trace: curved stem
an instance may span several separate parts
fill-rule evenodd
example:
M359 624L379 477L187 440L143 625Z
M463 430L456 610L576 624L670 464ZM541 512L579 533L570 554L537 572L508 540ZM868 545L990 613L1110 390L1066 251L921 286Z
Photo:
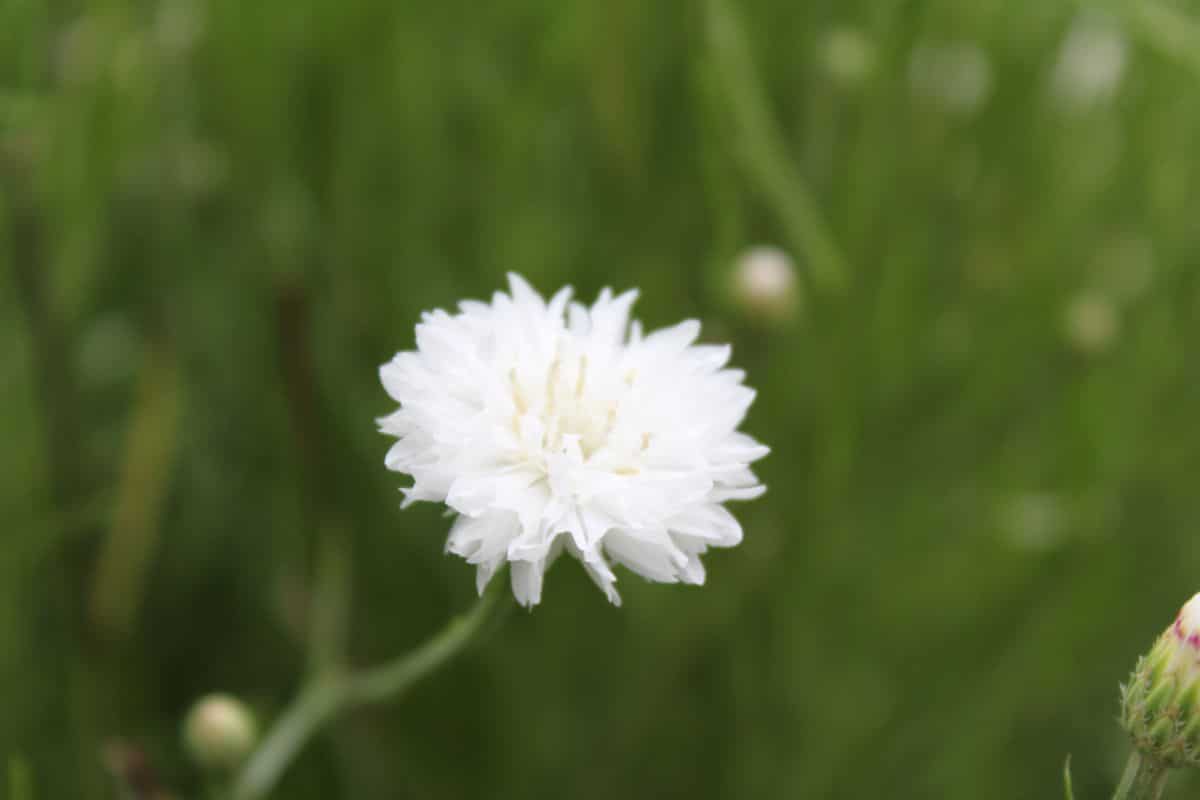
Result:
M500 604L499 597L508 595L507 581L494 578L485 593L470 612L452 619L442 630L416 650L393 661L359 673L348 685L348 701L353 704L373 703L397 697L419 679L432 672L462 649L476 636L496 606ZM503 603L506 609L512 603Z
M336 715L345 698L345 685L339 679L318 679L305 687L285 712L276 722L263 742L250 758L237 779L232 796L236 800L250 800L263 797L269 793L290 763L316 731Z
M342 674L332 668L314 676L276 723L240 773L232 794L233 800L258 800L268 795L291 762L315 733L338 714L352 706L396 698L420 679L436 670L468 645L480 631L498 603L499 596L507 593L506 582L494 579L485 594L467 614L452 619L439 633L415 650L392 661L356 674Z

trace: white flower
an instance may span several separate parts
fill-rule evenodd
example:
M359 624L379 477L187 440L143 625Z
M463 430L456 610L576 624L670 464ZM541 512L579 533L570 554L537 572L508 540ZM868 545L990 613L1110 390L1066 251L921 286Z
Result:
M401 408L378 422L382 432L399 438L385 457L387 468L413 476L404 505L421 500L443 502L458 515L445 548L476 565L479 592L506 561L511 564L512 591L523 606L539 603L544 572L564 548L577 558L612 603L619 604L611 563L621 564L652 581L702 584L706 575L699 557L710 546L730 547L740 543L743 530L723 502L757 497L766 490L747 466L769 450L737 429L754 398L740 371L726 369L730 347L694 344L701 326L694 319L645 335L629 315L636 291L615 296L606 288L590 308L570 300L571 288L563 288L547 302L519 276L509 275L510 293L496 292L490 304L464 300L455 315L441 310L425 313L416 329L417 350L401 352L379 370L384 387Z

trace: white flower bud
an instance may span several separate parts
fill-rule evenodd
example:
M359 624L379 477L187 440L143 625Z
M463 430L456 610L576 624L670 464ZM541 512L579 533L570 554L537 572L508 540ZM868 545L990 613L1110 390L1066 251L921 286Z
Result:
M1081 14L1072 24L1062 44L1051 78L1051 91L1058 104L1066 110L1077 111L1087 110L1108 100L1116 93L1125 69L1128 46L1122 31L1114 21L1089 10Z
M187 752L198 765L207 770L226 771L234 769L250 754L257 740L257 728L252 713L240 700L226 694L210 694L195 703L184 721L183 738Z
M734 276L734 290L738 303L751 314L769 320L780 320L792 317L800 300L795 267L787 253L778 248L770 246L759 246L747 250L737 261Z
M1159 638L1149 653L1139 660L1128 686L1123 688L1121 722L1142 754L1168 767L1185 765L1200 766L1200 594L1192 597L1181 609L1175 621Z
M1066 307L1064 315L1064 332L1070 344L1083 353L1095 355L1108 350L1115 340L1119 331L1120 321L1116 306L1105 294L1095 291L1085 291L1073 298Z
M830 77L842 88L854 88L864 83L871 75L875 66L875 49L870 40L859 30L851 27L834 28L827 32L821 45L819 53L822 65Z

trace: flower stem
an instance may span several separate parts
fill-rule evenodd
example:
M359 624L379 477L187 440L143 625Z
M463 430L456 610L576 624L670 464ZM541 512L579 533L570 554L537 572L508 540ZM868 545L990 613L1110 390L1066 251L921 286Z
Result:
M358 673L343 673L331 667L313 677L271 729L261 745L250 758L238 777L232 794L233 800L260 800L268 795L291 762L319 729L343 711L354 706L396 698L420 679L433 672L466 647L479 633L499 603L499 597L507 592L504 580L493 580L487 591L467 614L454 618L439 632L417 649L394 660Z
M471 642L497 607L507 609L512 606L506 580L494 578L486 591L469 613L453 618L442 630L416 650L398 659L359 673L347 686L347 699L352 705L378 702L398 696L419 679L432 672ZM502 596L510 602L501 601Z
M1167 768L1159 761L1134 751L1129 758L1120 783L1112 800L1159 800L1163 795L1168 774Z
M804 253L816 288L838 295L847 289L851 276L849 268L810 187L788 153L785 135L770 110L741 21L733 5L725 0L709 0L705 9L711 58L738 135L740 161L747 178L779 213L785 232L800 252Z

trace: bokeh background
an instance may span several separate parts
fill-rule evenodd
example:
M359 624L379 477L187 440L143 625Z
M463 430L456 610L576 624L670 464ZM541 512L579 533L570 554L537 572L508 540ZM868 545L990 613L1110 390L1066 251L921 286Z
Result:
M736 510L747 531L743 546L711 555L706 588L649 585L623 574L624 608L612 609L572 561L551 571L541 608L511 616L501 630L401 701L348 715L306 750L276 794L279 798L1060 797L1063 759L1072 753L1077 797L1108 797L1128 749L1115 721L1118 683L1200 581L1200 425L1200 273L1200 4L1157 0L1096 5L1055 0L466 2L412 3L387 0L2 0L0 18L0 750L13 800L118 797L110 773L120 754L139 753L178 798L201 797L202 781L179 746L179 721L195 698L216 688L238 694L267 722L300 685L317 543L340 540L352 559L351 659L366 665L416 644L473 600L472 568L441 553L448 522L434 506L403 511L372 419L390 409L375 369L412 340L419 311L489 294L515 269L546 292L570 282L587 299L603 286L642 288L637 314L651 327L697 316L709 341L729 340L759 395L745 428L774 448L759 470L771 491ZM739 282L763 246L796 277L788 295L756 301Z

